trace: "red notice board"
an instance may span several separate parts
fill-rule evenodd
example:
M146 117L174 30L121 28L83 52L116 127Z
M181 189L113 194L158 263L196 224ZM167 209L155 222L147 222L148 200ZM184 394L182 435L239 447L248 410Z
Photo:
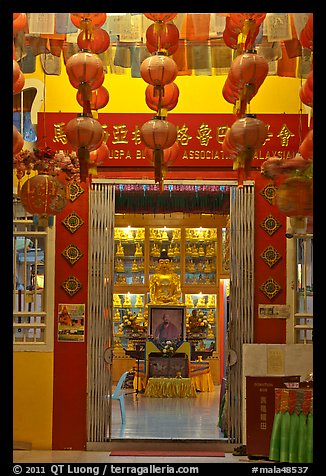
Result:
M275 388L283 388L287 387L286 383L300 382L300 376L246 376L246 448L248 456L268 457L269 453L270 439L274 420L275 408Z

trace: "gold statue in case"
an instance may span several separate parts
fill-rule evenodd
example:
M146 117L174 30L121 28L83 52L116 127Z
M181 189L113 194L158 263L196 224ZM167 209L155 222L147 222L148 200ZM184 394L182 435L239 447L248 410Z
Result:
M181 290L180 277L175 273L173 265L165 249L163 249L159 258L159 260L154 273L150 278L150 300L151 304L180 304Z

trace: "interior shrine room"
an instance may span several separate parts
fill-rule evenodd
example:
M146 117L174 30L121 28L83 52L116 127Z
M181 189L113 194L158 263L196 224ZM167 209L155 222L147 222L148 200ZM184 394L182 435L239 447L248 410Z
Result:
M313 458L313 13L13 13L13 446L15 462L42 452L101 452L112 455L130 451L209 451L247 461L312 464Z

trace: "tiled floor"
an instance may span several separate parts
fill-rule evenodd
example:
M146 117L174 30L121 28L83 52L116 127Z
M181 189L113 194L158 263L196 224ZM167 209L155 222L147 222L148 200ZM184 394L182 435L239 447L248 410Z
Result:
M118 401L112 401L112 441L122 441L149 440L145 445L146 449L151 449L150 441L165 440L170 440L177 445L179 439L194 444L194 440L201 440L203 445L204 440L211 443L219 441L223 444L227 441L218 426L218 418L220 387L216 386L214 392L197 392L197 398L157 398L145 397L141 392L137 395L131 391L125 396L126 423L122 425ZM231 452L226 452L224 457L177 457L119 456L111 456L109 451L34 451L16 450L13 457L15 463L133 463L175 463L179 464L188 463L237 463L250 462L246 456L233 456Z
M218 425L220 386L215 386L214 392L197 392L197 398L158 398L146 397L142 394L128 393L125 398L126 423L122 426L118 401L112 401L113 418L112 419L112 438L139 439L176 439L223 440L224 436Z

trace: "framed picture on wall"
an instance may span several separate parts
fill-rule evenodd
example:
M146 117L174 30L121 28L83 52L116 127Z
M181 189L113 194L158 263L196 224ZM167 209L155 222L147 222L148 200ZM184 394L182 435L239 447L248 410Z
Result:
M185 306L150 305L148 306L149 312L149 316L148 333L151 338L158 341L172 340L176 339L181 340L185 340Z

